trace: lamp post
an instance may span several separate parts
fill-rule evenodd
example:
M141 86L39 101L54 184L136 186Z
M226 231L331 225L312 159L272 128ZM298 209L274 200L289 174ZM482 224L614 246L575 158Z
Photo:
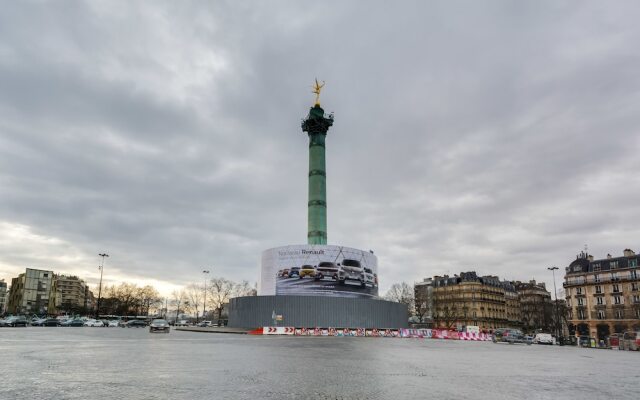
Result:
M204 270L201 272L205 275L204 284L204 294L203 313L203 321L206 321L206 287L207 277L210 272L209 270Z
M555 329L556 337L559 341L560 340L559 329L559 314L558 307L557 294L555 276L555 270L558 270L559 268L555 266L551 267L546 268L551 271L552 271L553 277L554 292L555 298L555 312L556 316L555 321Z
M96 319L100 318L99 317L99 313L101 298L101 290L102 284L103 270L105 259L105 257L109 257L109 255L105 253L100 253L102 254L98 254L102 259L101 265L98 267L100 271L99 295L98 298L95 316Z

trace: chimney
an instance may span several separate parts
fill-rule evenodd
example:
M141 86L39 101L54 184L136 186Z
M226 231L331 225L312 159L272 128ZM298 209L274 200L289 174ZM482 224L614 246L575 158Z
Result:
M607 259L611 259L612 258L611 254L607 254Z
M635 252L633 250L629 249L625 249L624 252L624 256L627 257L633 257L635 256Z

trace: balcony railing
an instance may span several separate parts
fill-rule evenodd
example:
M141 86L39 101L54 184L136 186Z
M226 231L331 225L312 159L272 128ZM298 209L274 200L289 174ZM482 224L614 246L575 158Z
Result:
M612 278L609 276L599 276L597 280L593 277L588 277L580 281L574 280L570 282L563 282L563 287L578 286L589 284L607 283L614 282L634 282L640 280L638 276L632 277L634 276L629 276Z

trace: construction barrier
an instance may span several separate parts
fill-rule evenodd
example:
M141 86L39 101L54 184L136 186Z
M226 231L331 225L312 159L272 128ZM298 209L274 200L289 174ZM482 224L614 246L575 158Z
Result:
M439 329L369 329L359 328L355 329L345 328L306 328L284 327L263 327L248 332L248 334L259 335L286 335L305 336L362 337L375 337L437 339L479 341L492 341L492 335L483 333L461 332Z

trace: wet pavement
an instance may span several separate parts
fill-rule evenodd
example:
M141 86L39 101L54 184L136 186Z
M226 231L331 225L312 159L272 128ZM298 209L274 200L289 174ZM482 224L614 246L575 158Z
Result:
M414 339L316 337L273 337L173 331L169 334L150 334L146 329L126 328L30 328L0 328L0 399L347 399L636 399L640 390L640 353L567 347L513 345L473 342Z

